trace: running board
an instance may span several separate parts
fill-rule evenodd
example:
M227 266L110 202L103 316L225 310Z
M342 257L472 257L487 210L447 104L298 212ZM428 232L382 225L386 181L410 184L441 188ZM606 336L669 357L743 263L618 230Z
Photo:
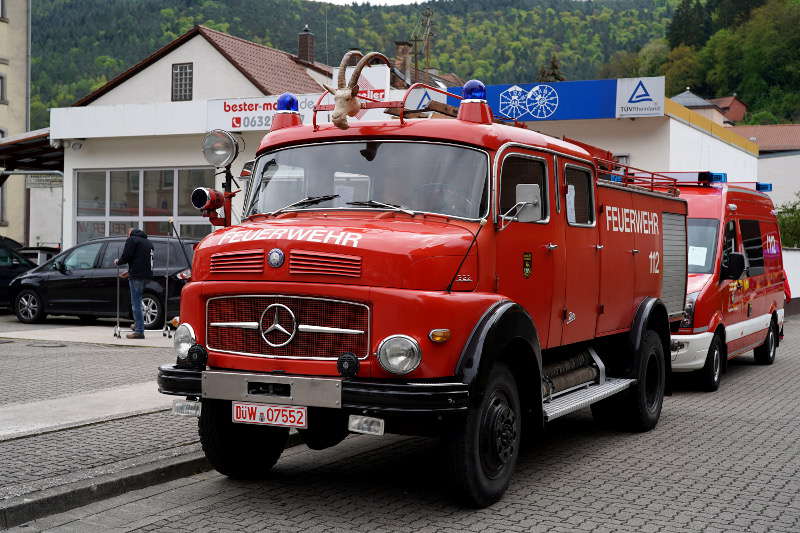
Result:
M586 407L596 402L609 397L631 386L635 381L634 379L620 378L606 378L605 384L599 385L593 385L565 395L561 396L543 404L544 417L546 421L550 421Z

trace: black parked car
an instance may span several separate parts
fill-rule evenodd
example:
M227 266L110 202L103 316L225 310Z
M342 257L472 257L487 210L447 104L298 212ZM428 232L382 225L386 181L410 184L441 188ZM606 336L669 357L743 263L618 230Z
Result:
M12 244L17 242L0 236L0 306L5 306L9 301L9 285L14 278L27 271L35 267L35 263L22 256L16 251L19 247Z
M126 266L117 267L114 262L121 254L126 237L108 237L84 243L63 252L42 265L33 269L14 279L9 286L9 299L18 319L24 323L41 322L47 314L76 315L88 323L99 317L113 317L116 313L116 293L118 272L127 270ZM161 327L165 318L178 315L180 291L191 275L190 268L195 240L183 240L185 255L177 239L162 237L149 237L154 247L154 278L146 283L143 295L144 321L146 329L155 329ZM131 318L130 298L127 280L120 279L119 301L120 317ZM168 308L165 313L165 278L169 274L169 289Z

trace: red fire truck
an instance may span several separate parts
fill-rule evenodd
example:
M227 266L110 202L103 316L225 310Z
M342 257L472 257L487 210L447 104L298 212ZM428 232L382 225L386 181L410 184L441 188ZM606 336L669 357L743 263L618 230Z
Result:
M636 432L656 426L670 377L670 332L683 318L686 278L686 207L671 178L621 171L600 151L493 121L482 83L472 80L465 87L457 118L405 119L404 101L360 103L360 107L399 108L399 120L316 125L316 113L337 109L318 103L313 125L303 126L293 95L281 95L272 127L258 149L241 224L218 229L196 246L191 282L182 290L180 324L175 334L177 363L159 368L160 392L188 397L176 403L176 411L198 414L202 446L213 467L230 477L264 477L282 454L290 428L297 428L310 449L335 446L351 432L374 435L390 433L442 436L456 484L468 505L487 506L500 498L510 482L524 431L534 435L549 421L591 405L595 417ZM229 219L231 193L197 189L192 202L220 225ZM211 132L205 150L217 167L229 167L237 149L230 133Z
M688 201L688 289L686 315L678 332L673 336L672 369L676 372L697 372L702 387L709 391L717 390L728 360L754 349L756 363L773 364L783 329L786 282L782 261L780 234L772 201L763 191L771 190L771 184L757 183L747 187L728 184L725 174L707 172L669 174L678 179L682 197Z

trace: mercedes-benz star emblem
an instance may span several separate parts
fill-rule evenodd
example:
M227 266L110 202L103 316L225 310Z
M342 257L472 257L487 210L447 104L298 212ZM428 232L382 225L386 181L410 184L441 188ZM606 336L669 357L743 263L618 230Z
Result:
M267 260L270 266L274 268L278 268L283 265L284 261L284 253L281 249L277 248L273 248L268 252L267 256Z
M286 305L276 303L268 306L263 313L260 320L260 327L261 335L265 342L272 347L281 347L286 345L295 337L297 330L297 325L295 317L292 311Z

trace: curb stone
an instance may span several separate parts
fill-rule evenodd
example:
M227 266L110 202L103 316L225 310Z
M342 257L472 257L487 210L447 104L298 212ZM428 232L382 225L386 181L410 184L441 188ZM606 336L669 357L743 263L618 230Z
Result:
M8 529L50 515L65 512L101 500L120 495L126 492L140 489L207 471L212 468L202 452L194 452L179 457L165 459L144 465L133 467L117 473L104 475L12 498L0 503L0 529ZM299 434L290 434L287 448L295 446L303 442Z

